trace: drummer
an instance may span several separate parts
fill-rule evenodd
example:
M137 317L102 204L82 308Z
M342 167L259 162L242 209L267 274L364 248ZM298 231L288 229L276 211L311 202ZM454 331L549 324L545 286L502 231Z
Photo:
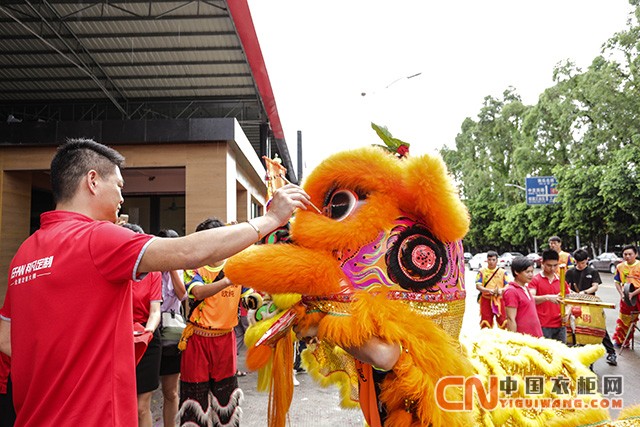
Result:
M570 311L569 305L564 318L561 315L560 303L562 302L560 287L561 285L559 275L557 274L559 261L559 253L552 249L543 250L542 257L542 271L534 276L529 284L529 290L534 299L543 334L545 338L555 339L566 344L566 328L564 325L568 318ZM565 282L565 292L569 290Z
M576 263L574 267L568 270L566 274L566 282L573 292L582 294L595 295L599 286L602 282L598 271L592 267L588 265L588 254L586 250L582 249L578 249L573 253L573 257ZM605 326L605 334L603 338L602 343L605 348L607 353L606 360L609 365L617 366L617 359L614 347L608 332Z

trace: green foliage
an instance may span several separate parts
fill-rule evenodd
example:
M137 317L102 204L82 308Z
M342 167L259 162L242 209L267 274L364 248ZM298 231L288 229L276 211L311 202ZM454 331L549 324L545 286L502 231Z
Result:
M459 185L472 219L471 227L464 244L475 250L494 249L533 250L533 238L544 245L549 236L559 234L571 242L569 237L579 233L582 243L600 251L606 237L615 242L636 242L640 233L640 88L637 84L640 80L640 27L636 18L631 17L626 30L613 35L587 69L582 71L569 60L559 64L553 71L554 85L543 92L534 106L524 105L514 89L509 87L499 99L488 95L476 118L466 118L456 139L455 149L443 148L441 154ZM526 206L524 191L507 184L524 185L526 176L554 175L559 181L558 204L545 206ZM636 7L635 16L640 16L640 2L631 0Z

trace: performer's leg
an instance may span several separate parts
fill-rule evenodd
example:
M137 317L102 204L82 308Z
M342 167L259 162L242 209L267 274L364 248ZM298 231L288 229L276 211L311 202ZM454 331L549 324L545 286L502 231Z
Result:
M180 381L180 408L178 412L179 421L181 427L186 425L193 426L207 427L210 425L211 413L209 394L209 382L192 383L183 381Z
M604 335L602 343L606 350L607 354L615 354L615 350L612 342L610 337L607 330L606 332L605 330L605 335Z
M480 305L480 328L491 328L493 325L493 313L491 307L491 299L482 296L479 303Z
M602 343L605 348L607 353L606 360L609 365L616 366L617 364L617 356L613 344L607 331L605 329L605 335L604 335Z
M209 384L213 396L212 403L212 410L213 426L219 427L226 426L231 426L236 427L240 425L242 413L241 405L244 397L241 389L239 388L236 376L234 376L218 381L211 380Z
M182 352L181 365L180 398L180 407L178 413L181 426L186 425L192 426L194 425L205 427L210 425L211 415L209 392L209 358L206 353L207 338L195 334L190 337L186 349Z
M500 314L496 315L496 320L497 326L501 329L506 329L507 325L506 309L504 301L501 297L500 300Z
M616 323L616 328L614 334L612 338L613 342L618 345L622 345L626 337L630 324L632 320L631 311L632 308L623 301L625 300L621 300L619 306L620 307L619 316Z
M212 401L212 418L214 426L238 426L241 420L242 412L240 406L243 400L243 392L238 386L237 379L235 375L236 369L236 345L234 332L223 335L210 338L207 339L207 346L210 356L213 361L209 371L210 387L213 396Z

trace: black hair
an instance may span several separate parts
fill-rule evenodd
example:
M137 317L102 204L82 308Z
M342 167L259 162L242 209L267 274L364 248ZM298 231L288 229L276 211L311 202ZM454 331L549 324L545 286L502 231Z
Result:
M66 143L58 147L57 151L51 163L51 182L54 202L57 203L71 199L74 195L83 176L93 169L103 178L111 175L114 171L114 166L120 167L124 166L124 158L120 153L113 149L90 139L78 138L80 139L68 139Z
M552 236L547 240L550 242L552 241L562 243L562 239L558 236Z
M495 251L490 250L490 251L487 252L487 258L492 257L496 257L496 258L498 257L498 253Z
M513 259L511 263L511 270L514 277L519 273L526 270L533 265L533 261L527 258L522 256L518 256Z
M542 262L549 260L559 260L559 253L552 249L547 249L542 251Z
M219 220L220 219L214 218L208 218L202 222L197 226L195 231L197 232L209 229L210 229L221 227L226 225Z
M130 230L136 233L138 233L143 234L144 232L143 228L140 225L131 223L125 223L121 225L121 226Z
M636 246L632 244L628 245L626 245L622 248L622 252L624 252L626 250L632 250L636 255L638 252L638 250Z
M586 250L582 249L576 249L578 250L574 251L573 256L577 263L585 260L589 258L588 253Z
M179 235L175 230L171 229L163 229L159 231L157 235L159 237L172 238L179 237Z

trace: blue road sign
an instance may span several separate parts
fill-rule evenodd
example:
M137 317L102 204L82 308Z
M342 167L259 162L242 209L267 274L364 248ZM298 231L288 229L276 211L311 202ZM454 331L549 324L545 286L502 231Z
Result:
M526 178L526 197L528 205L540 205L556 203L556 197L558 193L557 188L557 181L555 177L551 176L544 176L542 177L530 177Z

